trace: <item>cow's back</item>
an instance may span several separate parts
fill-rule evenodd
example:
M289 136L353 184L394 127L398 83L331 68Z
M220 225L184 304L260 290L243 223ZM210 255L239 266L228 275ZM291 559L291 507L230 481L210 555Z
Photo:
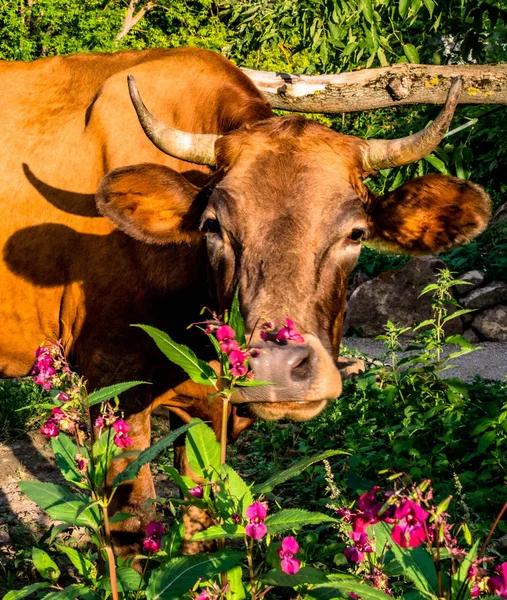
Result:
M33 349L45 338L62 337L68 348L82 333L83 327L93 328L115 319L133 322L142 312L153 276L139 271L137 243L116 231L110 222L98 215L95 207L94 194L100 180L109 170L129 164L152 162L171 166L196 182L202 181L208 169L170 158L156 149L144 135L131 104L126 83L127 74L134 75L147 105L160 119L183 130L208 133L223 133L240 125L270 115L269 109L251 82L237 69L217 54L197 49L184 48L47 58L31 63L0 63L0 83L3 99L0 115L0 242L3 252L3 261L0 267L0 374L11 377L25 374L31 365ZM197 276L189 267L196 257L184 255L184 247L167 248L166 257L174 268L168 273L164 273L166 292L184 290L187 278Z

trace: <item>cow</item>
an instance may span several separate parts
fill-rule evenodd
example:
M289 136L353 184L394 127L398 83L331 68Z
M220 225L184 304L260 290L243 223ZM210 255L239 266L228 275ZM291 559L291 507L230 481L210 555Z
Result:
M309 420L342 391L338 360L348 277L357 261L363 239L392 251L413 254L437 253L467 242L485 228L491 211L488 196L477 184L443 175L426 175L377 197L362 182L375 171L411 163L430 153L440 142L451 121L461 85L454 81L441 114L424 130L397 140L365 140L341 134L302 116L274 117L266 100L242 71L217 53L194 47L45 58L31 63L1 63L0 79L4 105L1 132L1 166L0 375L15 378L29 374L35 348L45 339L61 339L68 358L93 389L122 381L141 380L153 383L123 396L121 406L131 427L135 450L150 444L150 414L155 406L165 405L172 413L175 425L196 416L210 422L219 436L222 402L207 400L208 389L188 381L182 370L170 365L141 330L129 326L135 322L159 327L203 356L208 352L201 333L186 329L205 304L223 314L237 288L243 317L257 354L250 362L256 376L274 385L243 388L230 412L228 436L233 439L256 418ZM116 548L122 556L134 552L144 521L142 507L155 490L148 467L117 495L123 509L138 516L116 526ZM289 316L304 336L304 344L261 339L256 323L267 316L279 325ZM176 467L188 473L182 444L175 449ZM187 514L187 537L202 524ZM127 459L115 461L115 471L123 469Z

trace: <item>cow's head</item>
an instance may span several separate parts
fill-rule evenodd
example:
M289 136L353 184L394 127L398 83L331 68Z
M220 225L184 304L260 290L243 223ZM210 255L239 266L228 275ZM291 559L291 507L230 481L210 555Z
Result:
M486 226L490 210L489 198L478 185L447 176L430 175L413 180L390 193L375 197L362 182L373 171L411 163L427 155L438 145L450 123L459 94L460 82L454 83L443 111L430 127L405 139L367 141L337 133L303 117L269 118L221 136L181 133L157 121L143 105L134 83L130 82L131 94L144 131L159 148L174 157L217 167L205 189L197 189L178 173L164 166L149 164L127 167L111 172L101 184L97 197L100 211L131 236L150 244L200 243L204 235L218 308L222 310L229 305L234 291L239 286L241 309L259 355L250 362L258 379L275 382L273 386L245 388L238 401L251 402L254 413L269 420L287 417L297 420L310 419L341 392L341 379L335 365L339 349L348 277L357 261L363 239L394 251L412 254L433 254L470 240ZM305 343L278 343L274 337L260 340L258 323L268 318L281 328L287 316L294 321Z

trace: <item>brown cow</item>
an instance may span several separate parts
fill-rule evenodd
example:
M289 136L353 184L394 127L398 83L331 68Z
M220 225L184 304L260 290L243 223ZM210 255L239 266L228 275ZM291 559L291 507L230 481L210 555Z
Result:
M1 183L3 264L0 273L0 371L7 378L29 373L35 348L46 338L61 338L70 360L88 380L90 388L133 379L152 380L153 385L124 398L122 404L132 428L136 449L148 446L150 438L150 410L156 404L166 404L180 420L196 415L218 424L221 410L206 400L207 389L185 381L183 373L167 363L144 333L128 325L139 322L156 326L203 354L203 341L184 330L206 304L220 312L229 305L234 288L239 287L241 309L250 332L260 317L268 317L280 324L289 315L305 337L305 344L262 342L254 332L254 343L262 352L251 362L257 377L276 382L272 387L246 388L239 399L256 415L268 419L310 419L322 410L327 400L340 394L341 382L335 363L339 352L347 279L359 256L361 239L368 238L393 250L415 254L434 253L468 241L485 228L490 208L488 197L478 185L437 174L419 178L382 197L374 197L362 183L373 170L410 163L433 151L451 121L460 84L455 84L440 115L428 129L400 141L367 141L339 134L304 117L273 117L269 106L245 74L219 55L202 49L178 49L47 58L33 63L2 63L0 73L3 101ZM132 511L154 492L148 469L123 493L126 510ZM231 416L231 438L251 421L239 414L246 406L238 404ZM144 108L133 80L130 84L135 111L127 90L127 75L132 74L156 119ZM128 530L138 532L142 519L129 519ZM118 538L125 552L131 540ZM184 469L184 455L178 450L177 460Z

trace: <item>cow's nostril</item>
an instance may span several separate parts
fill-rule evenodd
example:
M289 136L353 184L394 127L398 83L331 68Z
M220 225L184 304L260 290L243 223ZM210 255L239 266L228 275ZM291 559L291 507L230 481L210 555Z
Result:
M299 381L308 380L311 375L311 371L312 367L309 354L294 363L291 369L291 376L292 380Z

